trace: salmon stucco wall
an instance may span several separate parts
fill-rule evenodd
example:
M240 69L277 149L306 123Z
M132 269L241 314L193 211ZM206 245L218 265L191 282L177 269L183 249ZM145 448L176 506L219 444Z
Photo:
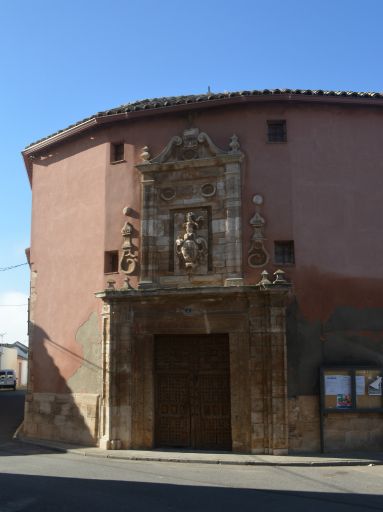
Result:
M292 445L299 449L305 446L317 446L317 437L315 400L319 392L319 365L324 364L383 364L383 280L379 268L383 245L380 189L377 185L383 172L381 114L378 108L351 105L263 103L233 105L138 118L98 127L41 151L33 159L33 186L31 265L33 279L31 291L31 377L29 391L36 393L79 394L87 392L98 396L101 392L100 302L93 293L104 289L111 278L119 289L124 283L124 273L104 274L104 251L121 251L123 239L121 229L127 220L134 226L133 241L139 257L140 246L141 184L137 164L141 162L142 147L148 146L152 157L160 153L172 137L191 127L207 133L217 146L227 150L232 133L237 134L244 159L241 165L242 189L243 274L245 284L256 284L265 268L272 274L281 265L274 262L274 240L294 240L295 264L282 266L293 286L287 313L287 353ZM265 247L271 258L265 267L254 268L246 262L253 232L250 221L255 212L254 194L261 194L264 200L260 210L265 220ZM270 144L267 139L267 120L286 119L287 142ZM125 143L124 162L110 163L111 143ZM135 288L139 281L139 268L128 278ZM297 425L300 421L309 425L304 434ZM127 217L122 211L125 207L129 208Z

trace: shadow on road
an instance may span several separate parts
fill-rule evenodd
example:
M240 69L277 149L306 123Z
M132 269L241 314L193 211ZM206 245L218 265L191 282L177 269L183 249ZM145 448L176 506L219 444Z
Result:
M12 440L0 444L0 457L16 456L38 455L43 454L50 454L57 453L57 451L37 445L26 443L16 440ZM0 507L0 512L3 512L1 506Z
M58 512L90 510L97 512L108 510L118 511L155 511L206 512L217 511L224 512L240 509L241 512L294 510L294 512L314 512L326 510L326 512L350 512L383 510L382 495L285 491L260 490L220 487L192 486L108 480L98 480L19 475L8 474L0 474L0 486L1 510L21 510L29 512L53 511Z

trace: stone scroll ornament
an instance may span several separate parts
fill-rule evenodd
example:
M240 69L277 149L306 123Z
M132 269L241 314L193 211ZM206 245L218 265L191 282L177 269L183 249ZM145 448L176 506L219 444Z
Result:
M255 268L261 267L267 264L270 258L269 255L264 246L264 242L265 238L264 233L265 220L259 212L260 207L263 203L263 197L257 193L253 198L253 202L256 206L256 211L253 217L251 218L250 223L253 229L253 234L252 234L250 247L248 253L248 263L250 267Z
M185 222L183 225L185 229L185 233L180 235L176 240L176 250L180 263L181 268L185 268L188 272L192 272L197 267L199 263L203 261L208 251L207 241L202 237L198 235L198 230L202 224L202 217L198 217L192 212L188 212L186 215Z
M132 242L132 238L134 229L132 224L126 221L121 231L123 238L122 252L122 256L120 260L120 268L122 272L129 275L133 273L136 269L137 265L137 257L135 254L135 248ZM124 207L123 213L128 216L129 209Z

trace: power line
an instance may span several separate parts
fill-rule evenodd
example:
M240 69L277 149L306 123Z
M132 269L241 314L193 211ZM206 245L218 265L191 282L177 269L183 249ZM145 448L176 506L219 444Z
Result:
M26 263L24 263L20 264L7 267L0 268L0 271L5 271L9 270L23 266L28 265L27 261Z

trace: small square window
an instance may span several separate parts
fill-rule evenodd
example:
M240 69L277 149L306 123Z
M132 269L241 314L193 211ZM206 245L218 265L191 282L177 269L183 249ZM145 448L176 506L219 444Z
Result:
M274 258L275 264L285 265L288 264L294 264L295 262L294 245L294 241L274 241Z
M118 257L118 251L106 251L104 254L104 272L105 274L118 272L118 262L119 264Z
M267 121L268 129L268 142L287 142L286 120L275 120L277 121L271 120L273 121Z
M111 147L111 162L114 163L124 161L125 157L125 150L124 145L123 143L120 143L116 144L112 144Z

